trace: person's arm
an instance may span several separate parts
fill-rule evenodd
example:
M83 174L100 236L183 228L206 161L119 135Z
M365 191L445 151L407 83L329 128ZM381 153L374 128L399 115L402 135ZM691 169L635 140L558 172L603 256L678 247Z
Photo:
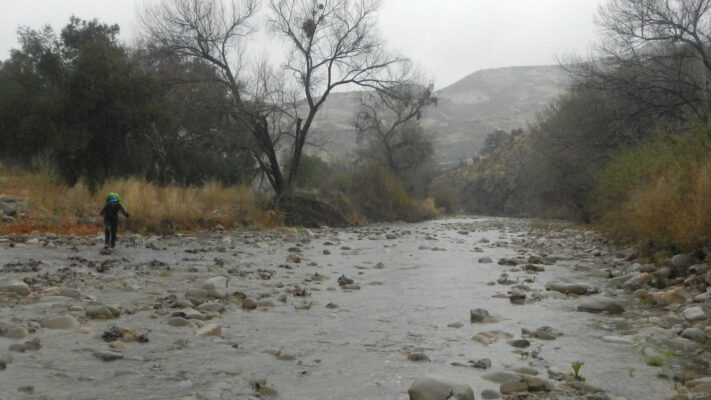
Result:
M108 206L108 202L102 209L100 213L101 216L106 216Z
M122 214L128 218L130 215L123 207L119 202L119 210Z

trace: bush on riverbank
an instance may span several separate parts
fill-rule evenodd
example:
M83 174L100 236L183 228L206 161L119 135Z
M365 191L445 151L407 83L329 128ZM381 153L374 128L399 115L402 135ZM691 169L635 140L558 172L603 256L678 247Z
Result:
M664 133L659 135L656 140L642 144L622 152L613 159L600 175L594 197L594 207L605 231L616 239L639 244L644 250L651 252L662 249L683 250L687 251L710 245L711 232L711 126L700 126L683 133Z

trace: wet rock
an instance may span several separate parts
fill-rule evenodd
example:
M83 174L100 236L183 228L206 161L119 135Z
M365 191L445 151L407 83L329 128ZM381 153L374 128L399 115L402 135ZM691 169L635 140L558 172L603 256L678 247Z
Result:
M197 309L198 310L202 312L221 313L225 311L225 307L224 304L217 302L210 302L208 303L204 303L198 306Z
M491 360L487 358L482 358L484 359L473 360L469 360L469 366L473 368L482 369L486 369L490 368L492 364Z
M121 311L114 307L110 307L96 302L92 302L85 307L85 314L87 318L92 319L110 319L118 317Z
M257 302L250 298L245 298L242 302L242 309L249 310L255 310L258 306Z
M514 340L511 340L507 342L510 346L518 348L524 348L529 347L531 343L528 340L524 339L518 339Z
M485 345L489 345L493 343L499 339L509 339L514 336L506 332L500 331L489 331L485 332L481 332L477 334L471 339Z
M623 283L624 288L632 291L637 290L649 284L654 280L654 276L650 273L646 272L643 272L631 278Z
M698 343L702 343L706 342L706 335L701 329L695 328L688 328L681 332L681 337L692 340Z
M489 257L482 257L477 260L479 261L477 262L486 264L489 263L493 263L493 260Z
M126 343L130 342L134 342L145 343L149 341L146 335L140 335L135 331L115 326L112 326L103 332L101 338L106 342L113 342L119 340Z
M286 260L287 262L292 263L297 263L295 264L301 263L301 258L298 254L294 253L290 253L287 257Z
M489 373L482 375L482 378L492 382L501 384L506 382L510 382L514 381L519 380L519 375L508 372L498 371L500 372L495 372Z
M21 339L27 336L28 332L25 328L0 320L0 337L12 339Z
M492 317L491 317L488 311L484 309L480 308L475 308L477 309L470 310L470 323L480 323L493 322L496 320Z
M524 304L526 299L526 294L523 292L519 290L511 290L509 297L510 303L515 304Z
M79 323L76 318L68 315L58 316L49 318L43 321L42 324L43 327L49 329L75 329L79 327Z
M689 254L678 254L673 256L670 260L670 266L673 271L675 276L686 275L688 268L697 263L699 261L693 255Z
M535 272L541 272L545 271L545 268L542 266L540 266L532 264L527 264L524 266L524 270L526 271Z
M672 304L683 304L687 299L676 289L671 289L665 291L655 292L650 295L652 301L657 304L661 306L666 306Z
M408 390L408 394L411 400L439 400L446 399L471 400L475 399L474 393L469 385L465 383L458 382L446 377L438 375L431 374L423 377L417 378Z
M354 280L344 275L341 275L337 280L338 285L342 287L346 285L350 285L354 283Z
M26 295L30 294L30 290L29 286L25 283L21 281L11 281L7 282L0 282L0 293L10 295L26 296Z
M707 317L702 307L698 306L688 307L688 308L684 309L682 313L685 319L692 322L706 320Z
M223 276L218 276L207 279L203 283L201 289L205 291L207 297L221 299L225 297L228 289L229 277Z
M519 263L519 261L515 259L504 258L502 258L498 260L498 265L509 266L517 266Z
M118 350L123 350L127 348L127 345L123 342L119 341L115 341L113 342L109 342L108 345L111 349Z
M217 336L221 335L221 326L217 324L207 324L201 328L196 332L196 336Z
M41 345L40 338L36 337L26 342L25 342L23 346L26 351L37 351L41 349Z
M464 325L460 322L455 322L448 324L447 327L454 328L462 328L463 326Z
M431 361L429 357L424 353L420 352L417 352L413 353L408 353L406 358L410 361Z
M554 340L559 337L563 335L561 332L557 331L551 327L547 326L543 326L533 331L526 329L522 329L522 333L523 335L543 340Z
M528 385L525 381L519 380L514 381L506 382L500 385L500 392L503 394L510 394L522 392L528 392Z
M191 326L194 324L189 320L185 318L181 317L171 317L167 320L168 325L176 327Z
M199 304L207 300L208 296L208 292L201 288L191 288L185 291L185 297L194 303L196 302Z
M583 283L567 283L554 281L550 281L545 286L546 290L555 291L566 294L584 295L588 295L598 293L599 289L590 285Z
M108 362L117 360L123 358L123 354L119 352L113 351L94 351L93 356L103 361L104 361Z
M624 307L620 304L610 299L600 298L601 299L596 299L585 302L578 305L577 310L582 312L595 313L599 313L620 314L624 312Z

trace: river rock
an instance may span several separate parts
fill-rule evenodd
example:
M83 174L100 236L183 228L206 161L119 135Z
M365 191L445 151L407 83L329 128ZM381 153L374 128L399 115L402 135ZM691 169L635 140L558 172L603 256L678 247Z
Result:
M430 374L423 377L417 378L408 390L410 400L441 400L445 399L470 400L475 400L474 393L470 386L465 383L458 382L443 376Z
M258 307L258 303L252 299L250 298L245 298L242 302L242 309L249 310L254 310Z
M24 296L30 294L30 290L29 286L25 283L21 281L11 281L5 282L0 283L0 293L11 295L15 295Z
M476 335L471 339L485 345L489 345L493 343L499 339L509 339L514 336L506 332L500 331L490 331L486 332L481 332Z
M493 260L489 257L482 257L477 260L479 261L477 262L486 264L489 263L493 263Z
M557 331L551 327L547 326L543 326L533 331L523 328L522 333L523 335L532 337L543 340L554 340L559 337L563 335L561 332Z
M221 313L225 311L225 307L224 304L217 302L211 302L207 303L204 303L198 306L197 309L198 310L202 312L206 312Z
M500 384L519 380L520 376L518 374L514 374L509 372L500 371L496 372L489 373L482 375L482 378L489 381Z
M107 361L108 362L117 360L123 358L123 354L119 352L115 351L94 351L93 356L103 361Z
M12 339L21 339L27 336L28 333L26 329L22 327L14 325L10 323L0 320L0 337Z
M699 321L706 320L707 317L702 307L698 306L692 306L694 307L689 307L685 309L682 313L686 320L694 322L695 321Z
M481 392L481 397L485 400L493 400L501 398L501 394L499 392L489 389L488 389Z
M623 344L628 345L632 345L636 342L631 338L630 337L616 336L609 335L607 336L603 336L601 339L602 341L610 343Z
M201 288L189 288L185 293L185 297L194 303L197 302L198 304L204 302L208 297L208 292Z
M515 290L515 289L510 291L509 297L510 303L515 304L524 304L526 299L526 294L519 290Z
M169 326L179 327L193 325L191 321L185 318L181 317L170 317L167 322Z
M528 340L524 339L518 339L514 340L511 340L507 342L510 346L518 348L524 348L529 347L531 343Z
M226 292L228 288L229 279L224 276L217 276L208 279L204 281L201 288L206 292L207 297L216 298L220 299L226 297Z
M506 382L500 385L500 392L503 394L511 394L519 392L524 392L528 391L528 385L525 381L519 380L514 381Z
M661 306L666 306L672 304L683 304L687 299L676 289L671 289L665 291L655 292L651 294L651 298L653 302Z
M191 308L187 308L180 311L182 317L187 319L202 320L206 320L210 317L206 315L201 313L201 312Z
M104 305L100 303L93 302L85 307L85 313L87 318L94 319L110 319L118 317L120 315L120 311L118 309Z
M683 330L681 334L682 337L692 340L698 343L704 343L706 340L706 335L701 329L695 328L688 328L684 330Z
M654 277L651 273L646 272L642 272L624 282L623 287L626 289L633 291L639 289L653 281Z
M81 296L81 294L77 289L64 287L59 290L58 295L68 297L75 299L79 299Z
M477 323L494 322L495 318L491 317L488 311L484 309L480 308L475 308L477 309L470 310L470 323Z
M689 267L697 263L698 261L693 255L689 254L677 254L670 259L670 266L673 270L675 276L685 275Z
M624 312L624 307L620 304L612 300L603 298L598 298L600 299L595 299L582 303L578 305L577 310L583 312L596 313L600 313L605 312L611 314L620 314Z
M556 291L564 294L587 295L597 293L599 292L599 289L590 285L583 283L566 283L554 281L550 281L545 286L546 290Z
M42 327L49 329L75 329L79 327L79 323L76 318L68 315L53 317L43 320Z
M217 324L207 324L201 328L196 332L196 336L217 336L221 335L221 326Z

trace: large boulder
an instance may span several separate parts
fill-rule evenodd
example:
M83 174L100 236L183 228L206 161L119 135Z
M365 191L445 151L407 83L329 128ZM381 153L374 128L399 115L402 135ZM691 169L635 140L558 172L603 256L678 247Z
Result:
M475 400L475 396L473 391L470 386L464 383L458 382L443 376L433 374L429 374L423 377L417 378L408 390L410 400Z
M688 268L697 263L698 263L698 259L690 254L677 254L670 259L670 266L675 276L687 275Z

